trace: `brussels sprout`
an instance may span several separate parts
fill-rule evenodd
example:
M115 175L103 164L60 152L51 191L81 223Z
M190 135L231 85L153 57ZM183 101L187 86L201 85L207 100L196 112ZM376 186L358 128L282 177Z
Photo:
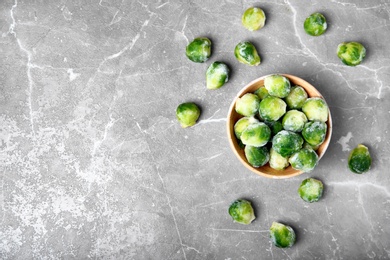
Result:
M267 90L264 86L262 86L253 93L257 95L258 95L260 99L261 100L268 96L269 94Z
M289 162L294 169L303 171L304 172L308 172L314 169L316 165L318 160L318 156L316 152L312 149L302 148L304 149L302 149L295 153L289 158Z
M252 43L248 42L241 42L236 45L235 50L235 56L238 61L244 64L252 66L256 66L260 64L261 60L255 47Z
M283 129L295 132L301 132L304 127L305 123L307 122L307 118L305 114L303 112L296 110L289 110L291 111L287 111L282 120Z
M289 109L301 109L304 103L308 97L308 95L304 88L303 88L300 86L296 86L292 87L290 92L288 96L285 99L285 101Z
M236 112L244 116L254 116L259 108L260 100L258 96L254 94L250 93L246 93L246 94L242 96L243 97L237 99L235 106L235 108Z
M328 107L326 103L322 98L315 97L313 98L308 98L304 103L302 107L302 110L310 121L319 121L326 122L328 119Z
M289 165L288 158L283 157L272 148L270 150L270 156L269 163L271 168L278 170L282 170L288 167Z
M256 147L248 145L246 145L244 150L247 161L254 167L260 167L266 164L269 160L269 153L267 147L264 146L260 147Z
M321 35L325 32L327 28L327 24L326 19L321 13L314 13L307 17L304 23L304 29L306 32L308 34L312 36L317 36Z
M283 126L281 122L279 121L266 121L265 123L270 127L272 134L272 135L276 135L279 132L283 130Z
M326 123L319 121L310 121L312 122L307 122L304 127L302 133L302 135L304 139L310 146L315 147L320 145L324 142L326 135L327 131L327 127Z
M251 31L259 30L260 29L264 27L266 18L264 11L262 9L255 7L251 7L246 10L242 16L242 23L245 28Z
M303 142L304 142L302 138L299 134L285 130L282 130L273 137L272 142L272 148L283 157L288 157L297 152L302 148Z
M240 118L235 124L234 127L235 137L236 135L237 139L240 139L241 137L242 132L251 124L260 122L255 118L253 117L242 117L244 118Z
M270 75L264 79L264 85L270 95L281 98L283 98L287 97L290 92L291 87L289 79L281 75Z
M216 62L212 63L208 68L206 74L206 85L208 89L217 89L223 86L228 80L230 71L227 65L221 62Z
M337 50L337 55L341 61L345 64L349 66L354 66L358 65L362 62L365 57L366 53L366 51L365 47L361 44L357 42L344 42L340 44L339 43Z
M187 45L186 50L186 54L189 59L194 62L201 63L202 63L208 60L211 55L211 42L208 38L204 37L198 37L200 38L195 38L192 42Z
M322 197L323 191L323 183L319 180L312 178L308 178L304 180L303 180L298 190L298 192L300 196L304 201L312 203L312 202L316 202Z
M179 122L183 128L189 127L194 125L198 119L200 115L200 111L199 107L195 104L191 102L187 102L189 103L183 103L178 106L176 110L176 116Z
M348 165L350 170L354 173L360 174L366 172L370 169L372 160L369 151L367 147L360 143L357 147L352 150L349 156L348 161Z
M277 97L271 96L267 96L267 97L263 99L260 103L259 108L259 113L262 119L266 121L276 121L283 116L286 112L286 108L287 106L285 102L281 99Z
M294 231L290 226L282 224L277 222L273 222L271 227L270 228L270 238L273 243L276 247L283 248L287 248L293 246L296 240L296 236Z
M264 146L269 140L271 136L271 132L270 128L264 123L260 122L259 123L255 123L251 124L242 132L241 137L242 144L258 147Z
M235 201L230 205L229 210L229 214L233 219L233 221L238 223L247 225L249 224L256 218L252 207L251 202L248 201L243 199L240 199Z

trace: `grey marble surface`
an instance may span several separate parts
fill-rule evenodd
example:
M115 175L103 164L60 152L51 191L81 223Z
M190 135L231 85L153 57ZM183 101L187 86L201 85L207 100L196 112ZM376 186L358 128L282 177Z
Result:
M390 259L390 177L389 173L390 79L390 4L388 0L356 1L351 0L315 1L284 0L266 1L99 1L15 1L5 0L0 2L1 53L0 72L0 158L1 162L0 183L0 259L316 259ZM334 128L330 147L314 171L290 179L276 180L257 176L241 165L229 147L225 127L228 108L237 92L248 82L271 73L289 73L303 78L315 86L327 100L334 120ZM342 41L359 41L367 47L367 57L359 67L348 67L342 64L335 54L337 46ZM290 249L279 249L270 244L268 230L273 220L290 224L297 232L298 242ZM349 151L359 143L367 144L373 157L372 169L364 175L353 175L346 167ZM206 90L204 73L210 63L217 60L227 62L232 70L231 80L221 90ZM208 36L214 45L211 59L202 65L190 62L183 53L188 42L199 36ZM249 198L255 206L257 218L250 226L233 223L227 212L230 203L237 198ZM309 204L302 201L296 193L301 181L309 176L321 179L326 187L323 199L317 203ZM202 107L201 120L193 128L181 129L175 117L177 104L192 100ZM234 46L241 40L250 40L257 46L263 62L256 68L237 63L233 54ZM240 23L242 11L251 6L263 7L267 16L266 26L258 32L248 32ZM309 37L303 30L303 20L312 12L322 12L328 19L329 29L322 37Z

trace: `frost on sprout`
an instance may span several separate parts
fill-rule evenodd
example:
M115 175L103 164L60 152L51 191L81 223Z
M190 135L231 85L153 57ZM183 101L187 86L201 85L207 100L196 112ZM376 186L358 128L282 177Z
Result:
M261 60L259 55L254 45L250 42L241 42L236 45L234 53L237 60L241 63L252 66L256 66L260 64Z
M319 121L326 122L328 119L328 107L326 103L323 99L318 97L313 97L315 98L308 98L304 103L302 107L302 110L310 121Z
M224 63L216 61L216 62L212 63L207 70L206 75L206 85L208 89L217 89L221 87L227 82L228 82L230 71L227 65Z
M285 102L281 99L277 97L272 96L268 96L265 98L260 102L259 111L260 116L266 121L276 121L283 116L286 112L286 108L287 106Z
M308 149L304 148L295 153L289 158L289 162L294 169L303 171L304 172L308 172L314 169L317 164L318 160L318 156L316 152L312 149Z
M265 24L266 18L264 11L260 8L256 7L252 7L250 8L249 8L243 13L242 18L242 23L245 28L251 31L259 30L259 29L263 28Z
M291 85L289 79L281 75L277 75L273 75L267 76L264 80L264 85L270 95L281 98L283 98L287 97L290 92L291 89Z
M259 123L255 123L251 124L242 132L241 137L242 144L258 147L264 146L269 140L271 136L271 132L270 128L264 123L260 122Z
M204 37L197 37L199 38L195 38L192 42L187 45L186 50L186 55L191 61L199 63L202 63L208 60L211 55L211 42L208 38Z
M228 212L229 214L232 218L234 222L247 225L249 224L256 218L254 212L253 208L250 201L242 199L241 199L234 201L230 206Z
M237 99L235 106L235 108L236 112L244 116L254 116L255 114L258 110L260 102L260 100L258 96L254 94L250 93L246 93L246 94L242 96L243 97Z
M251 124L260 122L255 118L253 117L242 117L244 118L240 118L235 124L234 127L234 131L237 138L238 139L242 138L241 137L242 132Z

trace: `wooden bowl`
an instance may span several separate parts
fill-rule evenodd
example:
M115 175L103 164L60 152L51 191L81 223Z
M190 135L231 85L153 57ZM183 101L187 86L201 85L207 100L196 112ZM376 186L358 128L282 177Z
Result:
M303 173L302 171L293 169L291 166L283 170L276 170L270 167L268 163L261 167L256 168L249 164L245 156L244 149L240 147L235 136L234 129L234 125L242 116L235 111L236 100L247 93L253 93L260 87L264 85L264 80L268 75L259 78L251 82L242 89L236 96L229 109L227 120L227 132L230 145L236 156L246 168L257 174L270 178L287 178L299 175ZM309 83L298 77L286 74L279 74L288 78L293 86L297 85L303 87L306 91L309 97L320 97L325 100L318 90ZM327 125L327 132L325 140L316 151L318 155L318 161L323 156L330 142L332 131L332 118L329 110Z

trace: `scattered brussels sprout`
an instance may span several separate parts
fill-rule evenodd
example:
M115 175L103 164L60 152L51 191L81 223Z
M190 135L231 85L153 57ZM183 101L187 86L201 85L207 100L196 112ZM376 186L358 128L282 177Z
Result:
M276 170L283 170L289 166L288 158L283 157L272 148L270 150L270 156L269 163L270 167Z
M312 149L310 149L304 148L302 149L295 153L289 158L289 162L294 169L303 171L304 172L308 172L314 169L318 161L318 156L316 152Z
M270 228L270 238L273 243L276 247L283 248L288 248L294 245L294 244L296 240L296 236L294 231L290 226L282 224L277 222L273 222L271 227Z
M259 113L262 119L266 121L276 121L283 116L286 112L286 108L287 106L285 102L281 99L277 97L271 96L267 96L267 97L263 99L260 103L259 108Z
M247 225L249 224L256 218L252 207L251 202L248 201L243 199L240 199L235 201L230 205L229 210L229 214L233 219L233 221L238 223Z
M302 138L299 134L285 130L282 130L273 137L272 142L272 148L283 157L288 157L299 151L302 147L303 143L304 142Z
M260 167L266 164L269 160L269 153L267 147L264 146L260 147L256 147L248 145L246 145L244 150L247 161L254 167Z
M322 182L319 180L312 178L308 178L304 180L303 180L298 190L298 192L301 198L305 201L310 203L315 202L317 202L322 196L324 187Z
M208 38L204 37L198 37L200 38L195 38L192 42L187 45L186 50L186 54L189 59L194 62L201 63L202 63L208 60L211 55L211 42Z
M306 122L307 122L307 118L305 114L303 112L296 110L289 110L284 116L282 120L282 124L284 129L287 130L294 132L301 132L304 127Z
M311 121L306 123L303 129L302 134L302 135L304 139L310 146L315 147L321 145L324 141L326 136L327 130L327 124L323 122L319 121Z
M279 121L266 121L265 123L270 127L272 134L272 135L276 135L279 132L283 130L283 126L281 122Z
M194 103L190 102L186 103L183 103L178 106L176 110L176 116L179 122L183 128L189 127L194 125L198 119L200 115L200 110L198 106Z
M248 42L241 42L236 45L235 50L235 56L238 61L244 64L252 66L256 66L260 64L261 60L255 47L252 43Z
M212 63L208 68L206 74L206 85L208 89L217 89L221 87L227 82L228 82L230 72L229 68L226 64L217 61L217 62Z
M290 92L288 96L285 99L285 101L289 109L301 109L304 103L308 97L308 95L304 88L303 88L300 86L296 86L292 87Z
M328 107L326 103L323 99L318 97L313 97L315 98L308 98L304 103L302 107L302 110L310 121L319 121L326 122L328 119Z
M264 80L264 85L270 95L281 98L283 98L287 97L290 92L291 87L289 79L281 75L269 75L271 76L267 76Z
M360 174L366 172L370 169L372 160L369 151L367 147L360 143L357 147L352 150L349 156L348 161L348 165L350 170L354 173Z
M271 136L271 132L270 128L264 123L260 122L259 123L255 123L251 124L242 132L241 137L242 144L258 147L264 146L269 140Z
M255 115L259 107L260 101L259 97L257 95L250 93L246 93L246 94L242 96L243 97L237 99L235 107L236 112L242 115L247 117Z
M246 10L242 16L242 23L245 28L251 31L255 31L260 29L264 27L266 18L264 11L262 9L255 7L251 7Z
M344 42L340 44L339 43L337 50L337 55L341 61L345 64L349 66L354 66L358 65L362 62L365 57L366 53L366 51L365 47L361 44L357 42Z
M321 35L325 32L327 28L327 24L326 19L321 13L314 13L307 17L304 23L304 29L306 32L308 34L312 36L317 36Z
M261 100L268 96L269 94L267 90L263 85L262 87L261 87L254 92L254 94L258 95L260 99Z
M255 118L253 117L244 117L242 118L241 118L235 123L234 128L235 135L240 141L241 137L242 132L251 124L260 122Z

